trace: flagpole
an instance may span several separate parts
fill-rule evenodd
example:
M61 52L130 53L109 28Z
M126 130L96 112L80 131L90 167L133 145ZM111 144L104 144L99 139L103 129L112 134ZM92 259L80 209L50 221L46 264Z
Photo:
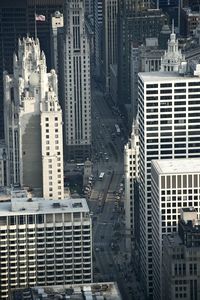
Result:
M37 29L36 16L36 3L35 5L35 10L34 15L35 29L35 42L37 38Z

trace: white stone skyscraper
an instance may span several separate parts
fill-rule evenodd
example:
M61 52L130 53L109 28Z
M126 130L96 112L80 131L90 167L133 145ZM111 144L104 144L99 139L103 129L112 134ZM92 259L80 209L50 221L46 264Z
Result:
M136 200L134 197L134 186L135 182L138 178L139 156L139 146L138 125L137 118L133 123L131 137L127 143L124 148L124 172L125 176L124 180L125 184L125 214L126 236L126 247L127 251L131 252L132 248L133 241L135 237L135 222L136 224L135 215L136 212L138 216L139 209L137 212L137 207Z
M39 40L28 37L21 40L19 40L18 53L14 55L13 65L14 65L12 76L4 72L4 105L5 127L5 139L8 152L8 185L17 184L35 189L42 192L43 197L51 199L64 199L63 176L63 156L62 113L57 96L57 76L54 70L47 74L46 59L44 53L40 49Z
M139 133L140 159L139 169L140 199L140 240L141 276L145 288L148 295L152 295L153 289L152 247L152 205L151 182L151 160L158 159L168 159L179 158L200 157L199 144L200 146L199 130L200 124L199 120L200 112L199 98L200 84L200 78L199 65L193 74L186 73L186 65L184 57L180 57L180 53L176 47L176 38L172 32L171 38L168 44L168 50L163 59L162 64L167 56L168 58L165 71L139 73L138 91ZM173 56L171 51L174 49ZM168 65L170 68L168 72Z
M64 28L60 36L58 49L59 53L59 89L61 97L64 120L64 142L65 156L67 160L84 161L91 156L91 93L90 70L90 49L88 39L85 28L84 9L84 5L83 0L65 0L64 24Z

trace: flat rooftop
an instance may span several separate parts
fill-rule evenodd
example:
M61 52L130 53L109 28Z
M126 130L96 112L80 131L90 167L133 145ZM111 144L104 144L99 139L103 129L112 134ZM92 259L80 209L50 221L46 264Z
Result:
M158 82L167 81L171 82L176 81L200 81L200 78L197 76L193 76L192 74L182 75L181 75L177 72L141 72L140 71L139 76L143 81L144 82L154 82L154 83Z
M19 215L23 214L24 215L36 214L40 213L51 214L56 212L57 213L61 213L65 212L69 213L80 212L88 212L89 214L89 208L88 206L85 198L69 198L61 200L47 200L43 198L33 198L24 197L20 198L11 198L11 202L4 202L0 203L0 216Z
M83 284L77 285L79 284L70 285L54 286L38 287L22 289L17 290L12 293L12 300L18 300L25 299L34 300L39 299L54 300L59 299L93 300L122 300L117 284L118 283L112 282L106 282L104 283L99 283Z
M152 160L152 165L159 175L160 174L175 174L196 173L200 173L200 158L187 158L185 159L166 159L156 160Z

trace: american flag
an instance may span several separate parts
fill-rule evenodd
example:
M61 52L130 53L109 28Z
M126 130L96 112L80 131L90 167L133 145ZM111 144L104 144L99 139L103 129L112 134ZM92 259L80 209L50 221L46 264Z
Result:
M39 15L35 14L35 20L38 21L45 21L46 19L47 18L43 15Z

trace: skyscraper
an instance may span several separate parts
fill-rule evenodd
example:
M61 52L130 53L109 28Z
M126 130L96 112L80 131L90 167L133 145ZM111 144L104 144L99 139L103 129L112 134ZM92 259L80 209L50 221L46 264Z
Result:
M57 96L57 76L53 70L49 73L47 73L46 59L44 54L40 49L39 41L28 37L19 41L18 51L13 58L13 74L4 73L4 104L5 126L5 139L8 152L8 185L13 184L18 184L36 189L41 189L45 198L54 199L64 199L63 182L63 158L62 113Z
M85 30L84 9L83 0L66 0L65 5L65 24L64 29L60 37L59 56L59 71L60 87L59 85L64 119L64 140L65 156L67 160L85 161L91 154L91 94L90 71L90 50L87 35Z
M24 288L44 285L59 285L79 283L91 283L92 279L92 236L91 232L92 226L88 207L85 199L46 200L42 198L28 198L26 191L19 190L12 192L11 202L0 203L0 265L1 269L0 276L0 299L10 299L10 293L12 289L19 288Z
M52 66L55 70L58 75L58 35L59 29L63 27L64 25L64 19L63 14L58 11L57 11L52 15L51 22L51 50L52 48L51 57L51 62Z
M48 68L52 67L50 61L51 56L50 37L50 19L51 14L57 10L62 11L63 4L64 0L21 0L17 1L9 0L0 0L0 46L0 69L2 70L6 70L10 73L12 73L13 67L13 52L17 50L18 44L18 38L26 36L28 32L31 36L35 35L35 13L45 15L45 22L37 22L37 34L40 40L41 47L45 52L46 55ZM0 73L0 138L4 137L3 120L3 76L2 71Z
M164 23L165 17L161 10L156 10L148 9L150 6L150 1L142 1L128 0L123 1L119 1L118 28L117 33L118 45L117 49L118 63L118 101L122 106L131 104L131 72L130 68L131 60L131 46L137 47L144 43L146 38L158 37Z
M150 37L150 39L146 39L146 41L145 45L141 45L140 47L136 48L132 46L131 49L130 65L131 85L131 115L134 121L136 117L138 109L138 73L141 72L151 72L158 71L160 70L161 62L161 58L164 54L164 50L162 50L158 49L158 40L155 38L151 39Z
M178 228L178 232L168 235L164 235L163 252L163 267L162 272L164 280L163 283L163 300L189 299L191 300L195 299L199 299L200 295L200 282L199 278L200 258L200 222L199 217L195 209L191 207L183 207L180 212L180 218Z
M124 170L125 176L124 180L125 184L125 215L126 237L126 247L127 251L131 252L132 244L135 237L135 225L138 220L135 220L135 212L137 211L136 206L137 208L136 200L134 196L134 184L137 178L138 180L139 157L139 146L138 125L137 120L135 120L133 124L132 129L131 137L127 144L125 145L124 150Z
M180 218L180 212L181 208L192 207L196 210L196 214L200 215L200 203L198 200L200 196L200 180L199 182L200 174L200 162L199 158L191 158L187 159L180 159L168 160L164 159L152 161L151 178L152 210L152 227L153 271L154 296L153 299L158 300L163 299L163 286L165 286L165 276L162 282L162 263L163 265L162 255L165 250L162 246L164 236L168 234L172 234L178 231L178 222Z
M103 1L103 26L102 39L103 39L102 46L102 58L103 62L102 69L102 74L107 93L108 91L109 93L110 79L110 65L118 63L117 62L117 24L118 4L118 0L107 0Z
M138 94L138 108L140 159L139 179L140 183L140 245L141 271L142 279L148 295L151 295L153 290L152 257L152 220L151 175L151 160L155 159L200 157L199 146L199 123L198 114L200 114L200 108L197 103L200 82L198 68L189 76L183 76L186 72L186 64L184 58L179 51L175 34L172 32L167 51L161 63L162 72L139 73Z
M97 77L101 76L100 75L100 71L102 56L102 17L103 19L102 12L102 4L103 6L102 0L94 0L94 54L95 72Z

